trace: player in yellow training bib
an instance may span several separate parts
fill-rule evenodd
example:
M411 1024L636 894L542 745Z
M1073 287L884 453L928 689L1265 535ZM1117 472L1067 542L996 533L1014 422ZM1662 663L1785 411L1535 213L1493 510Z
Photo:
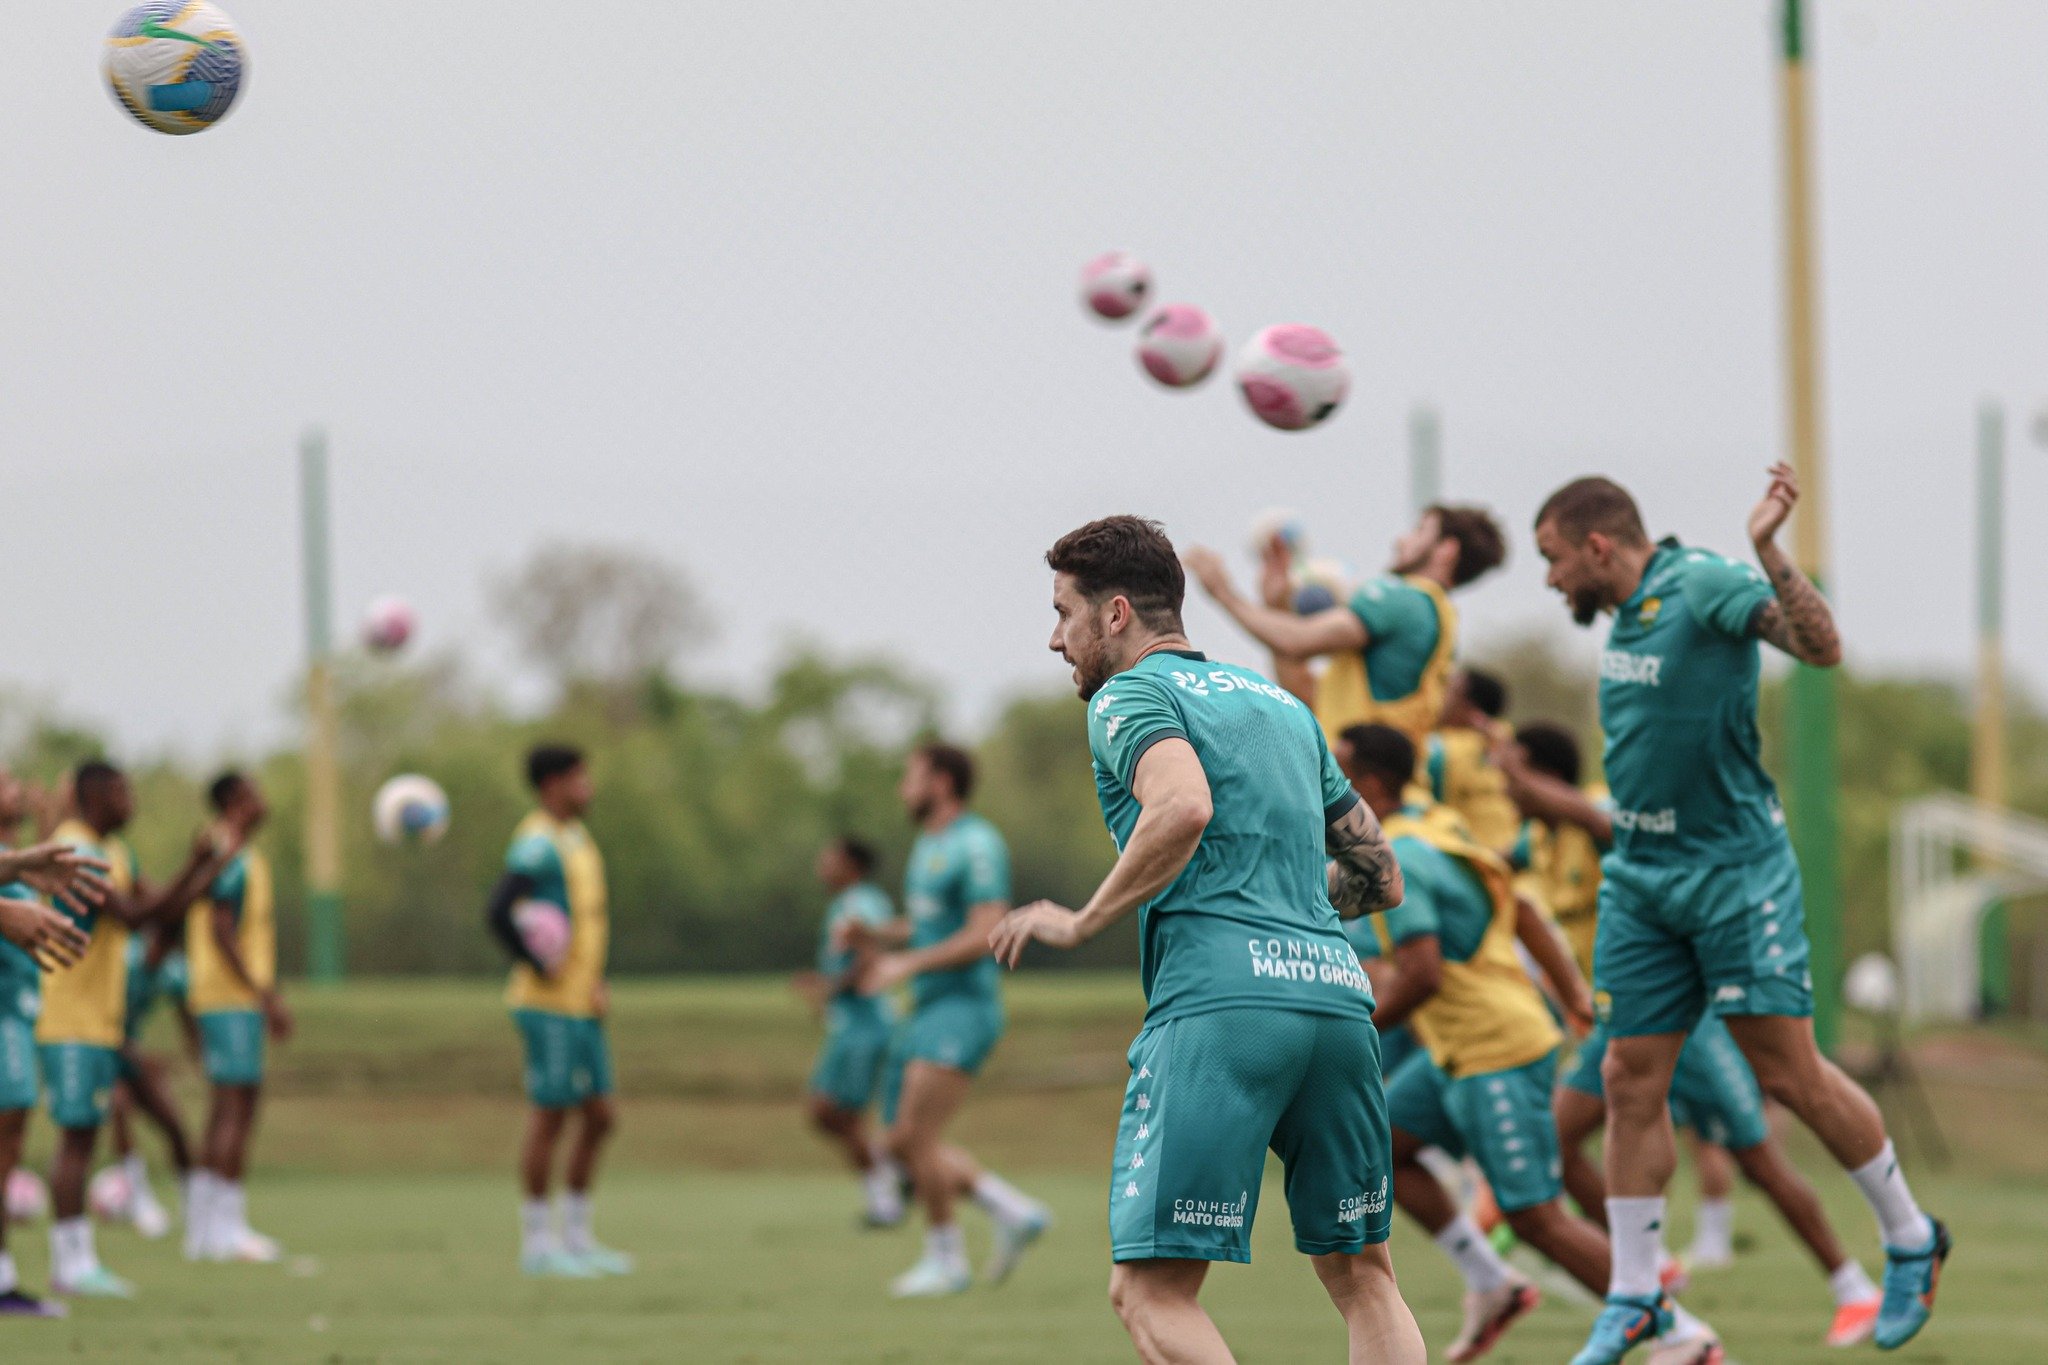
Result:
M1487 671L1463 666L1453 674L1438 728L1429 736L1424 751L1424 777L1433 800L1454 810L1464 819L1473 837L1485 848L1505 854L1514 846L1521 829L1520 813L1508 793L1506 779L1493 757L1493 750L1505 730L1506 688L1499 678Z

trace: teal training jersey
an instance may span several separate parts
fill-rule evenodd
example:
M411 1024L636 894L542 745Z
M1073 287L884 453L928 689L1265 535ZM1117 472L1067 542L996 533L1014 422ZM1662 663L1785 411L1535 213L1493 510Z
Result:
M1761 764L1757 714L1760 655L1752 625L1775 592L1757 569L1665 539L1654 552L1637 592L1618 610L1600 662L1599 704L1605 741L1604 767L1614 802L1615 854L1629 861L1740 863L1785 842L1784 819L1774 785Z
M886 894L872 883L863 881L847 888L834 897L825 913L818 952L818 970L829 978L842 978L853 965L854 954L849 951L834 951L831 936L842 922L855 921L872 926L883 925L893 918L893 909ZM864 996L849 988L838 993L830 1003L832 1022L888 1013L887 1001L880 996Z
M30 954L7 940L0 938L0 1016L32 1021L37 1017L40 999L40 966ZM38 900L37 894L24 883L0 885L0 898L28 901Z
M911 920L910 948L921 949L945 940L963 928L972 906L1011 900L1009 854L1004 840L992 824L975 814L965 812L939 833L922 833L912 847L905 879L904 906ZM991 955L984 955L965 967L921 973L913 984L913 999L920 1006L942 998L964 996L993 1000L997 996L1001 970Z
M1140 758L1156 743L1170 738L1188 741L1202 765L1211 790L1212 816L1193 857L1177 879L1140 910L1141 975L1148 1002L1147 1022L1244 1006L1370 1017L1371 991L1327 894L1326 826L1359 800L1332 758L1313 714L1289 693L1248 669L1210 661L1202 654L1160 651L1107 682L1087 710L1098 798L1110 833L1121 851L1141 813L1131 788Z
M1348 606L1368 631L1368 641L1364 653L1371 693L1375 701L1397 700L1414 694L1420 687L1426 667L1437 649L1440 627L1436 606L1428 594L1395 575L1384 575L1368 580L1354 594Z
M1437 847L1412 836L1400 836L1391 843L1403 873L1404 897L1402 904L1384 913L1389 938L1397 945L1422 935L1436 935L1443 958L1451 962L1466 962L1477 951L1494 917L1494 906L1488 890L1471 867ZM1356 936L1370 941L1376 937L1368 920L1355 921L1363 930Z
M555 840L542 833L528 833L516 837L508 849L504 870L530 880L533 886L530 899L548 903L569 912L570 900L566 882L566 872Z

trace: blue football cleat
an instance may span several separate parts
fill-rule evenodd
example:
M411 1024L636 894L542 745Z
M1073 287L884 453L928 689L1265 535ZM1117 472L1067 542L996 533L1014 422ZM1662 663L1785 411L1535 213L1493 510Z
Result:
M1671 1329L1675 1320L1668 1297L1640 1298L1611 1296L1595 1322L1586 1344L1572 1360L1572 1365L1617 1365L1629 1351Z
M1927 1246L1911 1251L1887 1246L1882 1302L1873 1337L1878 1349L1894 1350L1910 1341L1930 1319L1943 1267L1954 1245L1945 1224L1930 1218L1934 1230Z

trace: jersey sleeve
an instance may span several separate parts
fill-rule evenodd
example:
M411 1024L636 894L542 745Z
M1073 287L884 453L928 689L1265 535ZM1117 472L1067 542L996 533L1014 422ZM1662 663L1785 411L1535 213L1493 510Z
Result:
M1697 559L1689 558L1683 571L1686 599L1694 615L1706 626L1725 636L1741 639L1750 636L1759 608L1776 597L1774 590L1758 568L1714 555L1700 554Z
M878 926L885 924L894 917L891 903L887 895L876 887L859 888L849 899L847 911L848 917L865 924Z
M1012 898L1009 856L1003 838L989 825L979 824L965 833L962 850L964 864L961 875L962 904L969 907L993 901L1007 902Z
M1332 823L1347 814L1360 800L1338 763L1323 736L1320 726L1311 724L1320 753L1320 776L1325 824Z
M1413 836L1400 836L1393 841L1393 847L1403 872L1404 898L1400 905L1384 912L1383 919L1387 934L1395 945L1426 935L1440 935L1440 914L1433 869L1428 866L1433 849Z
M1131 788L1138 762L1154 744L1170 738L1188 739L1185 727L1167 682L1147 674L1130 674L1112 680L1090 705L1088 715L1090 750L1098 765L1127 790Z
M543 885L564 879L558 851L552 840L541 834L529 834L515 839L508 850L505 866L507 872Z
M1533 823L1525 821L1518 832L1516 840L1508 852L1507 859L1511 869L1517 872L1527 872L1532 868L1534 857Z
M237 857L213 879L206 894L206 899L217 905L227 906L239 917L247 886L246 861Z
M1435 610L1426 595L1396 577L1383 575L1366 581L1352 596L1348 607L1364 626L1372 643L1383 643L1435 628Z

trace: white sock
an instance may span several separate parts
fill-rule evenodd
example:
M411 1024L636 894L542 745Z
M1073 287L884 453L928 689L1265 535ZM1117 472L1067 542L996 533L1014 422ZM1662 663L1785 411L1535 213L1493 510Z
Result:
M986 1172L976 1180L971 1194L976 1203L993 1217L1005 1223L1025 1222L1037 1215L1039 1207L1036 1202L994 1174Z
M862 1179L869 1212L884 1221L894 1221L901 1217L904 1205L898 1174L893 1164L878 1160L867 1170Z
M191 1172L186 1182L183 1207L185 1234L185 1252L188 1258L196 1258L205 1254L209 1248L212 1235L214 1176L209 1170L198 1168Z
M551 1216L551 1204L545 1199L523 1199L521 1206L521 1239L522 1255L538 1255L555 1251L558 1247Z
M1685 1342L1712 1335L1711 1329L1706 1323L1689 1312L1683 1306L1673 1303L1674 1326L1659 1339L1668 1342Z
M249 1232L246 1214L246 1198L243 1184L216 1177L216 1190L215 1205L218 1216L218 1227L221 1235L229 1240L238 1239Z
M1469 1216L1461 1214L1434 1237L1436 1244L1456 1266L1468 1289L1479 1294L1488 1293L1510 1280L1512 1272L1495 1251L1488 1239Z
M11 1254L0 1250L0 1295L16 1290L19 1286L18 1272Z
M587 1193L565 1191L561 1199L561 1213L562 1243L565 1251L581 1256L591 1250L595 1244L591 1200Z
M150 1182L147 1164L139 1150L131 1150L122 1161L122 1168L129 1181L133 1199L137 1204L145 1205L157 1202Z
M1733 1253L1734 1203L1730 1198L1702 1199L1697 1209L1695 1234L1690 1255L1696 1259L1728 1259Z
M967 1263L964 1235L957 1224L940 1227L931 1227L926 1234L926 1258L949 1268L964 1267Z
M98 1265L92 1227L89 1217L54 1220L50 1231L53 1277L68 1282L76 1282Z
M1867 1164L1849 1173L1876 1215L1885 1245L1904 1251L1918 1251L1927 1246L1933 1237L1932 1224L1916 1203L1899 1166L1892 1142L1888 1139L1881 1153Z
M1640 1198L1619 1198L1610 1196L1607 1202L1607 1214L1612 1244L1611 1295L1639 1298L1655 1297L1660 1291L1658 1273L1663 1254L1662 1236L1666 1202L1662 1197Z
M1879 1291L1858 1261L1852 1258L1846 1261L1829 1275L1829 1285L1837 1307L1866 1302L1879 1296Z

